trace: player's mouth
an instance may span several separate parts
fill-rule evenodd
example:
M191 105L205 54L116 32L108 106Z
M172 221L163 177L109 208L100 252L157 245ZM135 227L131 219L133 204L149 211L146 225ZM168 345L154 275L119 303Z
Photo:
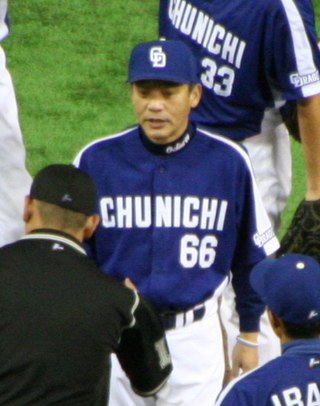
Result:
M155 129L160 128L161 128L168 123L168 121L163 119L150 118L152 119L147 119L146 122L150 127Z

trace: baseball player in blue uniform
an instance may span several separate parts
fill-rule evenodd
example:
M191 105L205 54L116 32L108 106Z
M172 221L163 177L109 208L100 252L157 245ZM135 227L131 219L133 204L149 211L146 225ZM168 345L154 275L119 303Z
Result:
M298 100L298 118L305 155L307 179L306 199L314 201L320 198L320 79L319 75L320 55L317 44L314 14L311 0L235 0L231 1L179 0L160 0L159 19L159 35L168 39L180 39L188 44L199 62L203 87L203 97L197 108L193 110L191 118L196 122L208 126L212 131L243 143L247 149L252 162L259 190L270 218L275 228L279 226L280 214L284 207L291 188L291 163L289 138L279 110L286 100ZM280 353L280 346L265 317L260 338L259 357L262 364ZM222 308L222 315L230 340L230 352L238 330L232 307L233 300L230 294Z
M127 278L152 302L163 322L173 362L173 372L168 382L151 403L135 395L130 388L123 372L114 363L110 399L110 405L212 405L221 388L224 374L224 360L221 330L217 312L218 300L228 281L231 268L241 326L240 342L236 346L237 365L245 371L256 365L256 347L248 347L242 344L256 339L263 306L250 286L249 277L252 266L278 248L278 243L258 192L248 155L240 145L189 122L190 110L196 107L201 97L201 88L196 63L189 48L180 41L153 41L136 45L130 57L128 80L131 84L133 105L139 124L117 134L94 141L83 149L75 159L75 165L91 175L97 184L99 199L99 211L102 219L89 248L103 271L123 281Z
M6 66L6 57L3 49L0 45L0 163L1 167L0 188L0 246L13 241L20 237L24 234L24 224L22 218L24 202L24 198L28 193L32 180L25 166L25 150L18 118L16 98L11 77ZM7 0L0 0L0 42L6 38L9 32L7 8L8 8Z
M229 384L221 394L216 404L218 406L320 406L320 297L319 293L320 279L320 265L314 258L299 254L287 254L277 259L267 259L259 263L253 270L251 276L251 283L267 306L271 323L282 344L282 355L263 366L240 377Z

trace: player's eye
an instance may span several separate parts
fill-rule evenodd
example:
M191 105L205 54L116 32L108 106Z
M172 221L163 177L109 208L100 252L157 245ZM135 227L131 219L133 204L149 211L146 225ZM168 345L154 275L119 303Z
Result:
M167 89L163 90L163 96L164 96L168 98L174 95L175 94L175 90L173 89Z
M146 89L140 88L139 90L138 88L138 93L140 97L147 97L149 95L150 91Z

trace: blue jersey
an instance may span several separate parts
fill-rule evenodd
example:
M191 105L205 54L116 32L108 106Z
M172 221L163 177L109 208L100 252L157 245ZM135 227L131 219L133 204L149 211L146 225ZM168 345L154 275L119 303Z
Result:
M211 295L229 274L230 269L234 269L234 281L239 307L244 309L243 318L257 321L259 316L255 304L256 296L253 292L248 281L251 266L276 250L278 243L257 191L248 157L243 149L229 140L193 127L171 146L161 146L151 143L137 126L120 133L91 143L76 157L75 164L94 178L98 188L101 222L92 242L93 254L104 272L113 275L120 280L129 277L143 294L160 309L187 309L201 302ZM252 303L252 318L250 312L248 302Z
M7 12L8 4L7 0L0 0L0 41L3 39L8 35L9 31L8 16Z
M192 113L193 120L209 127L216 132L238 140L260 132L264 110L269 107L279 106L286 100L302 98L320 93L320 54L317 44L314 13L310 0L234 0L230 1L214 0L160 0L159 25L159 35L171 39L179 39L185 41L196 55L201 73L201 79L204 89L204 94L198 107Z
M215 406L320 406L320 339L316 339L294 340L284 346L283 351L283 355L271 361L263 366L244 375L231 382L221 394Z

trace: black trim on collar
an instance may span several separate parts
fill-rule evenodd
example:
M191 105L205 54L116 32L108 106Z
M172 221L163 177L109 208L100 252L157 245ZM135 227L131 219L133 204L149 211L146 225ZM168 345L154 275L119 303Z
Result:
M167 144L158 144L151 141L144 132L141 126L139 128L139 132L142 142L147 149L151 152L160 155L170 155L174 153L178 152L184 148L189 142L195 134L195 130L193 125L190 123L187 129L177 140Z

